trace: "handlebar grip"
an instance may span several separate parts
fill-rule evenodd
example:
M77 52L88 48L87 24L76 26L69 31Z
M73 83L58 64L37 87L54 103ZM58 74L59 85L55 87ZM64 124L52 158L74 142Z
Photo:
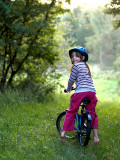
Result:
M70 92L66 90L68 89L64 89L64 93ZM71 91L76 89L73 87L72 86Z
M67 91L68 90L64 89L64 92L67 93Z

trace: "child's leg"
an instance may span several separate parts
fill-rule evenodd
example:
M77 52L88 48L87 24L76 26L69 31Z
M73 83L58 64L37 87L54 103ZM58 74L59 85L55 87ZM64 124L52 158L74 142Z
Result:
M62 131L61 134L60 138L63 139L65 138L65 131Z
M67 112L65 118L62 130L65 131L74 131L74 121L75 123L74 119L75 121L75 116L78 111L80 102L82 101L82 95L79 93L75 93L71 96L70 107L70 108Z
M100 142L99 138L98 137L98 129L93 128L93 143L95 144Z
M93 142L94 144L99 143L100 139L99 141L98 134L98 117L95 113L95 109L97 102L97 98L94 93L91 93L89 97L90 101L91 99L91 103L89 103L86 107L86 108L88 111L92 111L94 112L90 112L90 113L92 117L91 126L93 130Z
M94 118L92 127L93 129L93 142L94 144L99 143L100 139L99 141L98 134L98 117L97 114Z
M74 124L75 116L78 111L80 103L84 97L84 94L82 93L75 93L77 94L73 94L71 97L70 105L70 109L67 111L63 126L63 130L62 128L63 131L61 133L61 137L59 138L64 139L65 135L65 131L74 131Z

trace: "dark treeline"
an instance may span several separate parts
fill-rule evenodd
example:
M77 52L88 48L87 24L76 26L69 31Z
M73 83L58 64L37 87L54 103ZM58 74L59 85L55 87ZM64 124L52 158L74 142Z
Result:
M68 11L67 9L63 9L61 0L57 1L56 0L52 0L47 3L41 1L35 0L7 0L3 1L1 0L0 3L0 91L4 92L3 91L6 86L15 86L20 84L24 82L26 84L30 84L30 82L40 83L42 84L46 83L48 72L46 73L47 68L54 67L55 62L59 59L59 52L54 48L58 45L55 40L54 36L56 29L56 24L60 15ZM54 72L54 69L49 70L50 73ZM69 0L66 0L66 3L70 3Z

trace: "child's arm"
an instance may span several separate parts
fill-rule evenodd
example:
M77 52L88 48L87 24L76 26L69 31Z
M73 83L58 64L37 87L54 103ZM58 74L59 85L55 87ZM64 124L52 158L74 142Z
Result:
M70 92L72 87L74 83L77 78L78 69L76 65L74 65L72 69L72 71L68 82L67 91Z

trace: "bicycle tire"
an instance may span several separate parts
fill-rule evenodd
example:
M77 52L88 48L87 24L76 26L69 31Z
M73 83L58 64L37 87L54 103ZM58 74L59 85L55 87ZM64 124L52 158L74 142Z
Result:
M65 118L66 112L65 110L64 112L60 113L60 114L57 118L56 122L56 126L59 133L61 133L63 124L64 121L61 119Z
M59 133L61 133L64 121L65 117L67 111L65 111L61 113L60 114L57 118L56 122L56 126ZM76 132L72 131L74 132L66 131L65 137L68 138L72 138L72 139L76 137ZM75 123L75 125L76 125L76 124Z
M87 145L90 139L91 127L91 121L87 119L87 116L86 115L82 117L81 126L79 137L79 141L82 146L83 146Z

